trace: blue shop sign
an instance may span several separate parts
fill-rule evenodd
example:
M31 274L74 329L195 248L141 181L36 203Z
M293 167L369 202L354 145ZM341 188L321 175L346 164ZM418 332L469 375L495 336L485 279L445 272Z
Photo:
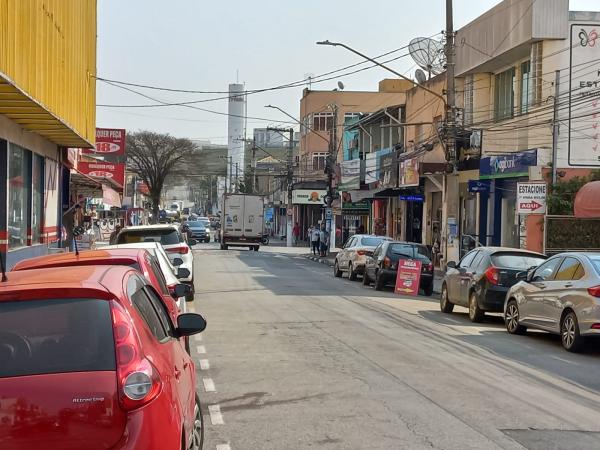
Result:
M400 195L399 198L402 201L423 202L424 202L424 195L420 194L414 194L410 195Z
M486 157L480 160L480 179L485 180L500 178L513 178L527 176L529 175L529 167L537 165L537 149L512 154Z
M468 183L468 192L474 193L478 192L482 193L486 193L490 192L490 187L491 183L490 180L469 180Z

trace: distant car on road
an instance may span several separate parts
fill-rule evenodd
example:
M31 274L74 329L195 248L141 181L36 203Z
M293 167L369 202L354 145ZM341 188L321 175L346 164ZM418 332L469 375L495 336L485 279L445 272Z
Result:
M8 273L8 281L1 283L0 302L0 389L2 399L1 448L6 449L75 449L138 449L151 450L201 448L203 439L203 424L200 402L196 392L196 374L194 362L184 347L184 338L204 330L206 323L201 315L184 313L173 323L157 291L138 271L126 266L92 266L37 269Z
M420 287L424 292L424 294L430 296L433 291L433 278L434 270L429 249L424 245L416 243L387 240L383 240L373 252L367 252L367 256L363 278L363 285L370 285L373 279L376 290L381 290L388 284L395 283L398 267L398 262L402 259L411 259L421 261L421 268Z
M180 258L183 262L179 267L189 270L189 275L184 278L179 278L181 282L189 285L192 289L186 296L186 301L193 301L194 297L194 289L193 275L194 260L191 248L198 242L194 239L185 239L180 230L180 226L176 224L160 224L156 225L132 226L123 228L116 237L116 244L123 244L143 242L159 242L168 254L170 261L174 264L176 258Z
M573 252L555 255L533 270L519 273L517 277L520 281L508 291L504 308L504 317L507 330L512 334L524 334L528 328L540 329L555 334L560 334L563 347L568 351L575 352L582 350L588 337L600 337L600 253Z
M389 238L380 236L360 234L357 234L349 238L342 250L336 255L334 263L334 276L341 277L343 272L348 272L348 278L353 281L357 279L357 275L363 274L365 266L367 252L372 252L379 244L385 240L392 240Z
M182 223L182 227L185 226L189 227L193 238L206 243L210 242L210 224L207 218L206 220L199 218L195 220L187 220Z
M502 312L506 295L509 289L518 281L516 275L521 272L541 264L546 260L546 255L521 249L498 247L478 247L465 255L457 265L454 261L447 262L447 270L442 282L440 305L441 310L446 313L451 313L455 305L469 307L469 317L472 322L482 322L486 312Z

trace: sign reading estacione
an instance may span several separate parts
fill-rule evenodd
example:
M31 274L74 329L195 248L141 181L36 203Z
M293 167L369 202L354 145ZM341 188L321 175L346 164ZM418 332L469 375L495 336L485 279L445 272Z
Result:
M517 214L546 214L547 194L547 187L546 183L536 182L529 183L517 183Z

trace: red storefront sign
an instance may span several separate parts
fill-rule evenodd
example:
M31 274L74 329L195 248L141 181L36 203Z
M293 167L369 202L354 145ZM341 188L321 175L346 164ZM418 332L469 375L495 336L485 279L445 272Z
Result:
M421 274L421 262L417 260L407 259L399 259L395 289L395 293L398 294L417 296L419 291L420 278Z
M120 129L96 128L96 147L93 149L83 149L83 153L87 154L120 155L124 155L125 151L125 145L126 129Z
M124 186L125 178L125 164L121 163L112 163L100 161L96 162L90 162L80 161L78 164L78 170L82 173L94 177L102 177L114 180L117 183L121 186Z

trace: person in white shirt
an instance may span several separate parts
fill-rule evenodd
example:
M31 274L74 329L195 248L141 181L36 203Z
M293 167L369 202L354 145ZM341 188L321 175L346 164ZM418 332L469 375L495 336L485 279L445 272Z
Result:
M316 256L318 251L320 253L319 245L320 241L320 234L319 230L317 226L312 226L310 232L310 236L312 247L313 254Z

